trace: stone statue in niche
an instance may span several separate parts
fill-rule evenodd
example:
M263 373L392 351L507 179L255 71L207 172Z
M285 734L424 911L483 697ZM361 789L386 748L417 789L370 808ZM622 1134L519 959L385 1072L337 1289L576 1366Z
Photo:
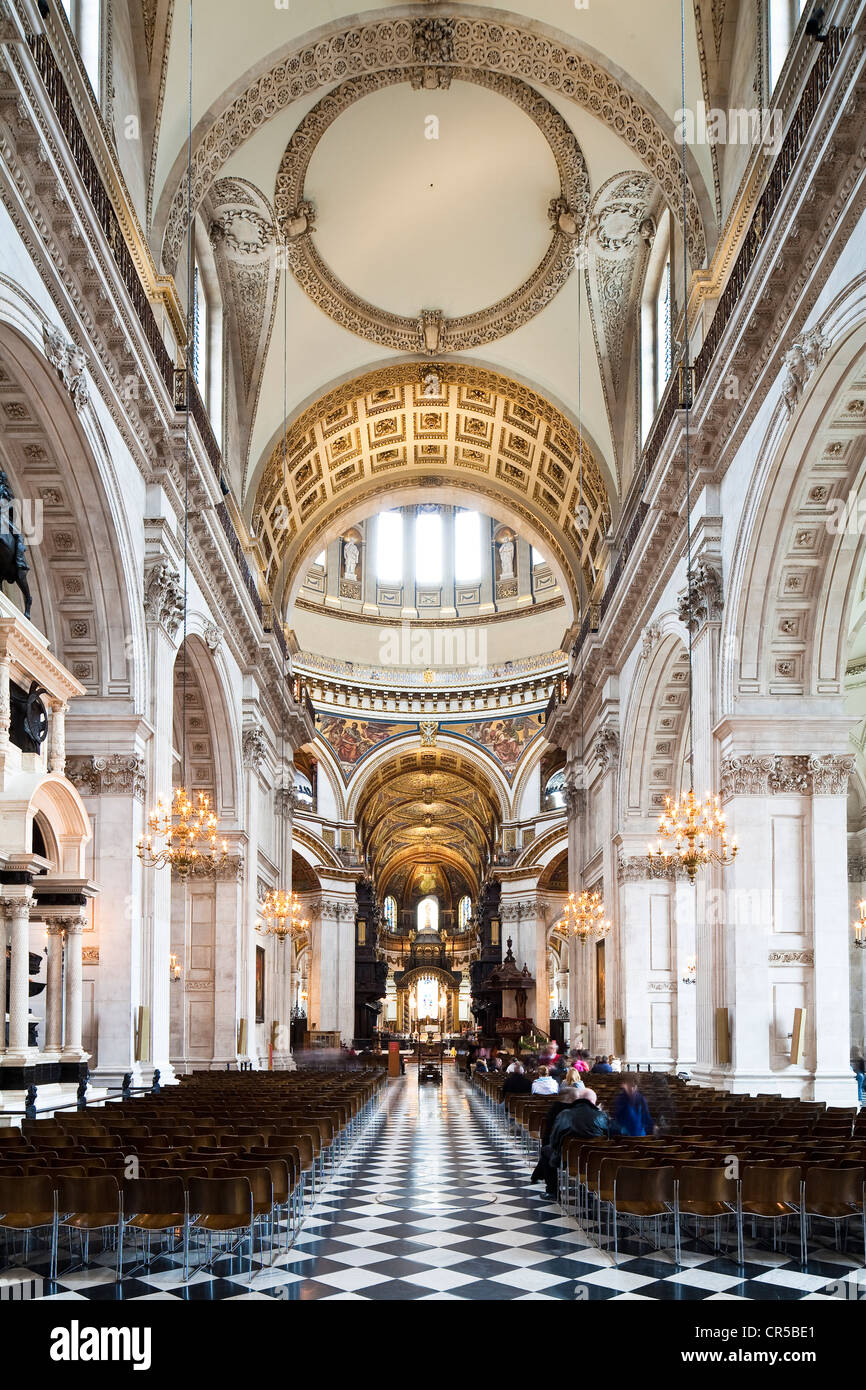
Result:
M500 579L504 581L509 580L514 578L514 542L509 538L502 541L499 547L500 569Z
M344 579L351 582L357 582L357 569L360 557L359 547L354 540L351 538L344 543Z

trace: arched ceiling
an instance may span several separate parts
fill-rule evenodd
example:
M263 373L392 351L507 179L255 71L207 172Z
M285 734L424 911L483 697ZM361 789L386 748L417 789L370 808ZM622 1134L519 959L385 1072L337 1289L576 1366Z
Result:
M501 813L499 800L489 778L469 759L444 750L419 750L401 754L377 768L363 786L357 801L357 823L371 872L384 892L390 876L407 860L430 859L435 862L449 862L461 871L477 891L492 852Z
M581 442L576 426L539 394L497 373L458 362L400 363L339 386L309 407L274 445L258 483L252 507L251 526L262 547L269 585L277 603L283 603L300 581L305 562L357 517L413 498L412 493L468 505L474 497L480 507L507 521L538 545L556 573L562 593L569 596L573 615L583 606L575 577L582 572L586 593L593 587L612 513L608 483L585 435ZM577 526L581 482L577 460L583 452L583 501L588 512Z
M333 383L362 377L396 352L458 362L461 353L483 351L485 362L509 380L529 383L573 418L578 415L577 344L582 343L582 420L615 512L632 468L637 432L622 399L634 376L636 305L646 261L638 230L643 216L680 204L680 159L673 116L680 105L680 0L629 0L577 8L552 0L525 0L519 15L489 5L381 4L360 14L332 8L326 23L309 28L316 6L238 6L220 0L194 10L192 105L192 203L215 233L221 284L235 323L227 328L238 364L238 447L227 467L249 517L255 490L281 429L285 388L288 418L295 419ZM142 11L154 132L146 220L154 256L183 283L186 205L188 33L185 8L167 0L127 0ZM698 145L687 155L691 265L703 264L716 239L712 152ZM630 178L624 242L610 263L598 234L598 194ZM686 6L687 105L702 97L702 53L691 4ZM578 246L585 254L581 310L574 264ZM253 240L239 209L255 209ZM220 239L226 226L244 233L229 244Z

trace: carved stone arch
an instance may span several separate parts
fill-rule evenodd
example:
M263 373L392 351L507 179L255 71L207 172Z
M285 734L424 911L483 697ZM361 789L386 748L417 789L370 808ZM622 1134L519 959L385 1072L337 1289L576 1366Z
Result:
M551 745L544 739L535 738L528 747L526 753L520 760L510 794L511 809L510 814L511 818L518 818L521 804L526 790L527 783L535 768L540 764L545 752L550 750ZM543 797L544 788L540 790Z
M347 819L346 806L346 787L337 759L327 743L321 737L316 736L312 744L308 745L317 761L319 768L326 776L334 797L338 819L342 820Z
M205 791L221 819L239 820L242 814L239 734L237 717L233 717L225 669L221 669L221 653L211 654L204 639L193 630L179 646L174 667L174 715L173 736L177 753L183 748L183 725L181 711L186 710L186 768L176 770L190 794Z
M592 589L596 569L603 563L613 511L603 472L584 435L538 391L525 388L506 375L450 361L446 364L399 364L368 372L323 395L292 423L284 447L279 441L260 477L250 520L261 545L274 605L279 609L301 584L307 558L349 521L373 513L387 494L389 507L413 500L418 489L436 488L440 500L464 505L469 493L481 509L506 521L541 547L575 616L581 610L581 595ZM578 477L575 462L580 448L583 456L583 498L589 515L577 517ZM424 394L423 375L431 367L439 382L438 396Z
M251 522L263 473L282 447L283 424L282 419L263 446L259 459L248 467L243 492L243 509L247 521ZM612 524L618 518L621 508L615 473L611 468L598 438L583 421L581 429L586 451L585 457L592 460L597 467L606 498L609 504ZM322 399L359 379L357 370L353 369L326 382L303 400L291 407L287 421L289 429ZM430 359L411 354L400 356L391 354L366 365L363 376L376 374L383 369L403 367L407 380L421 380L423 375L431 367ZM497 374L501 371L497 365L479 356L461 355L460 361L451 364L451 374L459 377L463 367L483 373ZM570 405L555 394L546 392L543 398L556 413L570 425L576 436L579 418ZM535 382L509 366L509 379L521 390L541 397Z
M864 275L837 300L816 331L824 345L822 363L814 366L793 403L782 394L760 446L735 543L722 631L721 714L747 709L750 700L770 695L837 699L841 704L851 626L857 620L857 579L866 558L866 535L856 506L866 483L866 279ZM783 375L780 392L789 389Z
M91 822L81 797L76 788L61 774L49 774L40 781L34 789L24 810L21 841L22 847L32 844L32 823L37 818L47 823L58 856L53 873L75 877L85 877L85 851L92 838ZM16 808L13 803L4 809L7 821Z
M475 11L448 21L447 37L434 61L445 68L465 67L521 78L537 87L547 87L584 109L612 130L659 181L669 205L675 209L681 202L681 166L672 119L630 78L631 90L603 64L599 54L578 48L558 32L534 21L530 27ZM383 19L365 15L363 22L348 27L329 24L284 47L269 71L255 70L228 89L229 102L214 119L209 111L198 123L193 133L191 202L195 210L227 161L254 131L299 99L321 88L355 76L414 65L422 73L426 62L422 19L397 17L389 13ZM183 241L187 204L186 149L173 160L153 223L164 269L173 271ZM706 229L714 230L713 208L695 160L689 152L687 164L691 261L696 267L704 263L708 251Z
M359 298L335 275L314 246L315 207L305 195L305 175L316 146L331 124L357 101L388 86L412 82L417 70L408 66L351 78L326 95L303 119L287 144L277 175L274 198L275 217L285 242L288 266L297 282L319 308L341 326L378 345L408 352L425 349L423 310L414 319L386 311ZM514 77L466 67L451 68L448 79L488 88L519 106L545 137L556 162L560 184L550 205L551 239L543 258L527 280L499 302L465 316L440 319L435 350L441 354L474 349L516 330L542 310L565 284L575 266L574 245L584 227L589 203L589 178L583 154L571 128L550 103L532 87Z
M4 426L0 440L0 464L8 473L14 494L25 503L35 526L34 543L28 550L29 581L33 597L32 621L48 638L55 653L93 697L126 697L134 709L144 710L147 684L146 653L138 564L128 528L128 497L124 502L106 441L89 397L88 370L83 354L71 360L66 336L37 319L29 305L14 302L10 286L0 286L0 418ZM36 347L33 339L51 331L55 336ZM18 603L17 590L6 589L7 595ZM46 359L49 352L60 366Z
M688 654L682 626L672 616L664 621L662 632L647 660L638 666L625 709L619 776L619 824L625 826L629 820L658 818L664 808L665 797L677 794L682 775L684 748L688 731Z
M419 750L417 735L413 734L390 740L370 754L350 783L347 792L346 814L349 820L356 822L359 803L369 789L370 784L397 758L425 754L433 765L436 761L435 754L440 750L448 757L455 757L454 769L460 772L470 769L482 778L491 789L498 804L500 819L508 819L510 814L511 792L503 772L494 759L477 746L464 740L448 736L441 726L436 737L436 749Z

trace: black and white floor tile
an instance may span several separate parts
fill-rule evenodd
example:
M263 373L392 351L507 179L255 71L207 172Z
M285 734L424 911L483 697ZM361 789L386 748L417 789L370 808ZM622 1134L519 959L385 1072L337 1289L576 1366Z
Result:
M747 1244L744 1268L709 1243L684 1239L679 1268L672 1249L653 1250L652 1243L622 1232L618 1261L529 1180L532 1162L475 1090L447 1071L443 1086L420 1085L411 1069L406 1078L390 1082L381 1108L324 1189L288 1251L283 1233L277 1232L276 1250L257 1250L251 1284L245 1256L217 1259L212 1272L196 1271L185 1284L178 1257L155 1257L149 1268L115 1282L111 1253L98 1257L89 1269L64 1275L62 1258L58 1282L46 1282L47 1260L35 1259L1 1276L21 1281L30 1295L65 1300L363 1299L368 1300L787 1300L839 1298L844 1284L866 1285L866 1271L855 1255L815 1245L806 1271L801 1270L795 1249L770 1250ZM858 1249L859 1232L852 1232L851 1251Z

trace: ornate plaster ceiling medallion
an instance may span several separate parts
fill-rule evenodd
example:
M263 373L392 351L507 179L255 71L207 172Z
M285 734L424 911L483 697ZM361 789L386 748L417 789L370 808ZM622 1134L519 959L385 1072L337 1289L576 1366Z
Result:
M451 318L439 309L421 305L412 317L380 308L349 288L328 265L313 242L323 223L304 184L314 152L331 125L359 100L400 84L419 85L417 67L400 68L351 79L323 98L299 125L287 147L277 175L274 202L277 224L287 245L287 265L304 291L334 321L368 341L400 351L434 354L478 348L515 330L543 309L565 283L574 267L573 245L582 232L589 205L589 180L584 158L569 126L544 97L515 77L455 66L447 68L448 88L456 81L483 88L514 103L540 130L555 161L560 187L551 189L546 208L541 200L538 209L539 229L547 216L549 241L541 261L517 288L486 308ZM485 208L469 205L465 218L485 217ZM485 243L497 239L496 225L484 233ZM423 261L419 269L419 283L423 285Z
M267 72L260 73L213 121L193 150L191 202L196 209L228 160L261 125L313 91L356 76L411 66L423 75L429 65L443 79L449 62L492 74L515 75L537 86L545 86L589 113L617 135L661 185L666 202L672 207L681 206L681 165L671 120L664 130L655 115L611 73L575 49L556 42L554 36L496 18L460 16L451 19L447 51L452 57L437 65L426 63L418 44L428 43L423 26L430 20L403 18L358 23L298 48ZM157 227L166 217L162 259L166 270L173 271L184 241L187 201L186 158L178 162L175 184L166 193L167 210L157 209ZM688 185L690 258L693 266L702 265L707 255L700 196L709 218L712 211L692 159Z

